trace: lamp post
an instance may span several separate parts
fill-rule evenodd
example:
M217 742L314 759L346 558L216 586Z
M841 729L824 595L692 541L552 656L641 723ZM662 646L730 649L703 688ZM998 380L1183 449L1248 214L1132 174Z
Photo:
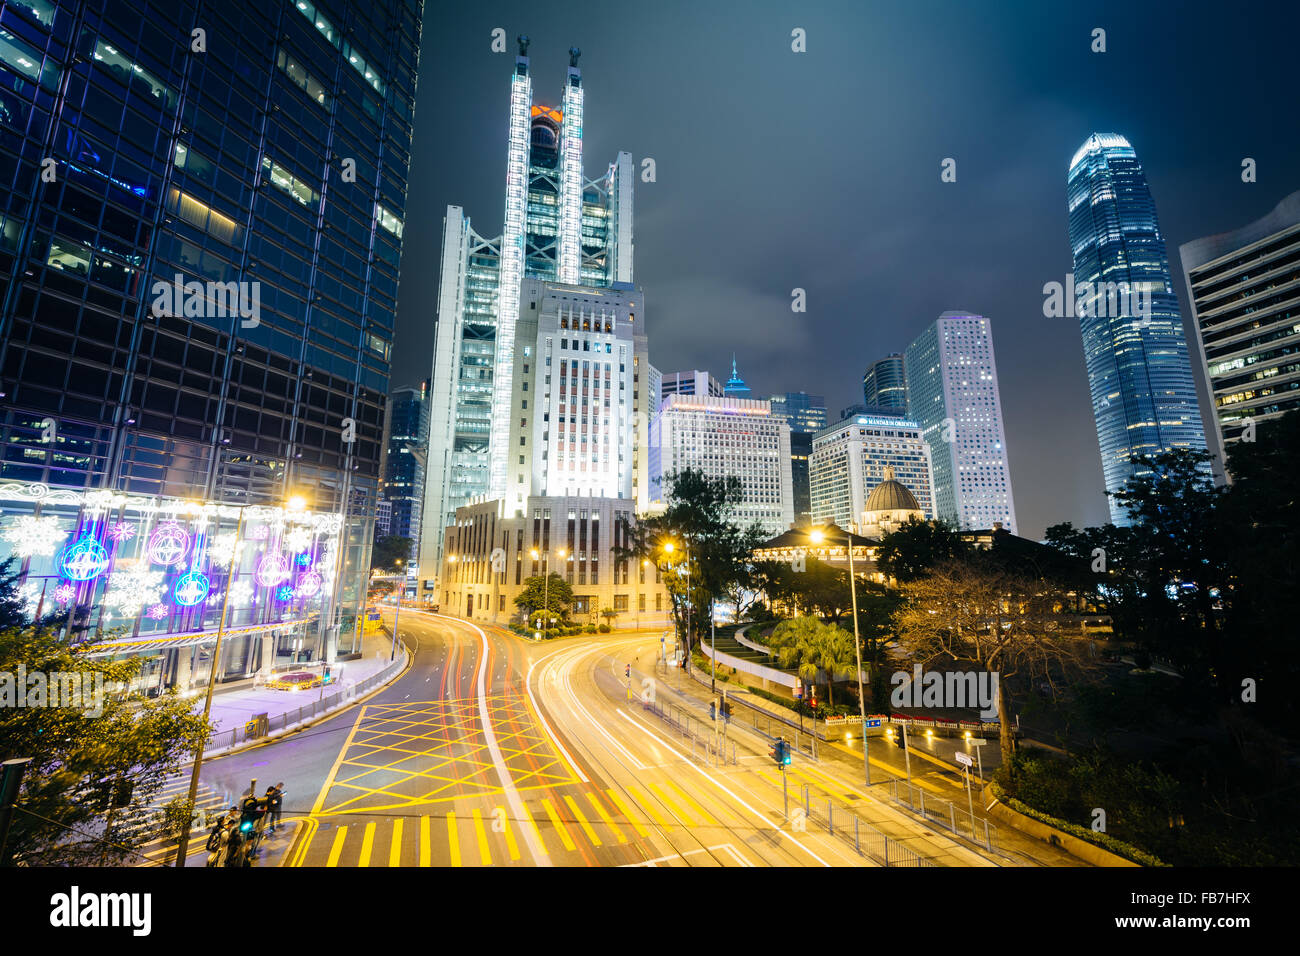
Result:
M848 532L843 540L847 548L848 556L855 649L857 668L862 739L864 755L864 773L866 785L871 785L870 776L864 690L862 680L861 646L856 597L856 583L854 566L852 533ZM813 529L809 534L814 544L829 540L821 529ZM814 714L813 734L816 735Z
M683 662L688 673L690 666L690 640L691 614L693 604L690 587L690 570L689 537L683 534L686 574L686 625L684 639ZM667 554L672 555L675 549L674 543L670 541L664 544L663 549Z
M543 560L544 568L544 607L546 615L549 617L550 613L549 604L549 560L550 550L541 555L537 549L532 549L530 553L534 560L537 560L540 556ZM566 553L565 549L556 549L557 558L563 559Z
M392 642L390 653L390 662L395 659L395 650L397 641L398 629L398 624L400 616L400 610L405 587L405 577L402 571L402 566L403 562L399 558L396 562L398 568L398 589L396 593L396 606Z

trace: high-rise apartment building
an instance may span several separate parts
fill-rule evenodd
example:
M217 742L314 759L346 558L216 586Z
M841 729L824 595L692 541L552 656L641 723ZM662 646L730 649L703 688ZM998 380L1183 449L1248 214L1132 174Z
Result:
M620 153L599 178L586 180L583 170L583 88L577 49L570 49L570 65L554 106L534 100L526 38L521 36L510 82L505 188L505 217L501 234L487 239L474 230L460 207L449 205L445 218L430 405L430 434L423 565L426 574L440 562L444 527L454 524L457 508L475 499L517 497L518 443L512 444L513 429L494 426L511 420L515 372L521 363L517 328L522 309L521 286L524 278L591 288L631 287L633 276L633 171L630 153Z
M1285 197L1269 214L1237 230L1189 242L1180 247L1180 257L1198 332L1196 342L1210 392L1215 428L1209 430L1221 461L1226 445L1239 440L1248 420L1258 429L1265 429L1267 422L1300 407L1300 194L1300 190Z
M700 471L712 478L736 476L742 484L742 501L733 509L731 518L744 527L756 522L769 534L776 535L788 529L795 521L791 469L790 430L786 421L772 414L769 402L732 398L671 395L665 398L651 428L650 465L652 486L661 492L664 476L690 468Z
M998 522L1013 534L1017 529L990 323L986 317L966 312L945 312L910 344L904 353L910 418L918 424L930 449L935 515L962 530L984 530Z
M907 409L906 379L904 359L902 353L893 353L871 364L864 375L863 386L865 405L870 408L896 409L901 414L905 414Z
M224 3L194 7L115 0L113 5L25 0L0 9L0 330L0 485L0 559L13 547L30 552L24 587L36 587L46 611L58 600L92 606L92 623L126 628L149 659L142 681L184 684L203 678L226 588L240 632L224 642L220 677L234 679L269 666L295 644L327 658L359 651L359 618L379 488L382 435L397 297L422 12L422 3L384 0L362 7L333 0ZM204 29L203 50L191 38L196 26Z
M1170 449L1206 449L1206 444L1180 312L1170 277L1165 245L1143 168L1129 142L1122 135L1093 133L1070 160L1067 184L1069 236L1073 254L1073 287L1093 289L1079 319L1107 495L1119 490L1141 468L1131 463L1132 456L1153 456ZM1127 513L1113 497L1108 500L1113 523L1127 523Z
M859 525L868 496L886 479L887 469L892 469L890 476L906 487L915 498L923 517L934 518L935 511L930 450L919 424L905 419L859 415L822 431L815 436L809 464L813 525L832 522L843 528Z

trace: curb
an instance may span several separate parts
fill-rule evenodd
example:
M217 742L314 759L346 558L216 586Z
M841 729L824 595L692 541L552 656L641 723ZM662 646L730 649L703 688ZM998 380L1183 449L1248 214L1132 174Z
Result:
M282 729L252 741L247 741L237 746L204 753L203 761L237 754L280 739L313 726L342 712L348 708L366 701L405 675L412 666L413 659L403 642L404 665L387 681L366 692L365 695L343 702L332 710L324 712L300 723Z

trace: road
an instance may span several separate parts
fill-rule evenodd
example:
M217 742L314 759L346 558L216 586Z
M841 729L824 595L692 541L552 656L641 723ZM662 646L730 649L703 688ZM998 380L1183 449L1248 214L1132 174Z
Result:
M658 647L657 638L601 636L535 644L467 621L404 610L401 633L412 653L411 666L398 680L368 700L287 738L205 763L202 778L205 794L239 793L256 776L259 789L285 781L284 819L300 821L287 863L298 866L536 866L702 865L855 866L883 864L885 842L874 831L890 837L890 863L923 859L934 865L995 865L991 861L899 813L821 765L798 758L788 773L789 817L783 799L781 772L766 754L766 743L733 727L734 763L713 764L693 740L640 701ZM624 668L632 666L637 699L629 701ZM663 702L677 696L667 681L659 686ZM804 785L808 787L810 816L798 804ZM827 832L828 802L835 833ZM854 817L861 829L855 846Z

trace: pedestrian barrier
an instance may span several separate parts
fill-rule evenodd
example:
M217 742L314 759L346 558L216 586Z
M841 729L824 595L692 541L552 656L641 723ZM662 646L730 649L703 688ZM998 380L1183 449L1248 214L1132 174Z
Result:
M322 696L311 702L274 716L258 715L243 726L220 732L211 737L205 751L205 756L282 731L340 707L366 694L371 690L385 683L404 666L405 661L399 658L391 662L378 672L359 682L346 684L330 696Z
M893 779L889 781L891 801L896 805L906 808L926 821L936 823L956 836L967 840L993 853L997 847L997 826L989 823L987 818L974 815L972 807L960 808L951 802L932 796L927 797L922 789L903 780Z

